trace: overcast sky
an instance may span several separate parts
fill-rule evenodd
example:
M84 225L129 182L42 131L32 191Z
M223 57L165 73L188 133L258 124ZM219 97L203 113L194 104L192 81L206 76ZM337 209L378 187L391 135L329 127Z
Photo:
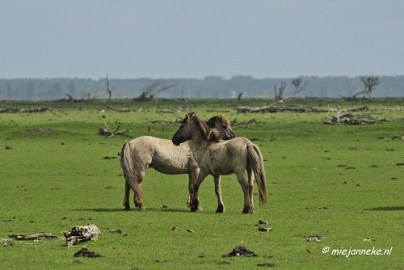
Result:
M113 78L201 78L212 75L228 78L237 75L248 75L258 78L290 78L302 75L309 76L404 75L404 1L399 0L251 0L70 0L0 0L0 78L51 78L56 77L97 79L108 75Z

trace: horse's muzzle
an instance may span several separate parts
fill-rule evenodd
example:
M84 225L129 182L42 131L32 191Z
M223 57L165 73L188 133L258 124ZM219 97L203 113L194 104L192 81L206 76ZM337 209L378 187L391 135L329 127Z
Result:
M236 136L233 130L229 129L231 130L227 130L226 134L227 138L223 138L223 139L228 140L235 138Z
M174 145L179 146L181 142L181 141L176 138L172 138L172 141Z

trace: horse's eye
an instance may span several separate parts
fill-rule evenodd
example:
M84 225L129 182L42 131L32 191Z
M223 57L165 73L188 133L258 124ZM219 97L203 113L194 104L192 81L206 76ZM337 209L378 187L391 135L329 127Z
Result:
M226 127L228 126L223 126L224 129L228 128Z

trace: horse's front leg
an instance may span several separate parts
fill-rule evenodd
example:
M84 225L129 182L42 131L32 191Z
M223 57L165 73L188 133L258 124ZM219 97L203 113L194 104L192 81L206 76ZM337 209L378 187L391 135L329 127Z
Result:
M199 196L199 185L193 184L192 187L192 192L190 195L190 211L194 212L196 211L200 211L204 210L200 207Z
M189 175L188 192L187 207L190 208L192 203L192 199L193 189L192 190L193 183L194 179L193 181L194 176L190 173Z
M125 192L123 202L124 210L129 211L130 209L129 199L131 186L129 184L125 179Z
M216 212L217 213L223 213L225 209L224 206L221 193L221 179L220 175L216 175L218 176L212 176L214 177L215 191L217 198L218 202L218 206Z
M201 211L203 210L201 206L200 208L199 193L199 189L200 185L204 179L207 175L208 174L202 174L204 175L199 174L197 179L193 183L191 189L192 187L191 200L191 205L190 210L194 212L195 211Z

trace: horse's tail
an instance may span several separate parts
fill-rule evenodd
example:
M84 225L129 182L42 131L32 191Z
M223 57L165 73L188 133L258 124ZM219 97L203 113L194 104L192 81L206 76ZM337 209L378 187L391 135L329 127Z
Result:
M142 194L142 189L141 191L139 183L140 184L142 180L142 177L141 177L136 173L135 166L130 147L130 142L125 142L122 148L120 155L120 164L126 181L134 190L137 195L138 193L138 197L141 198Z
M247 165L254 175L255 180L256 180L259 191L259 199L261 204L263 204L267 203L266 178L265 174L263 157L257 145L251 143L247 145Z

